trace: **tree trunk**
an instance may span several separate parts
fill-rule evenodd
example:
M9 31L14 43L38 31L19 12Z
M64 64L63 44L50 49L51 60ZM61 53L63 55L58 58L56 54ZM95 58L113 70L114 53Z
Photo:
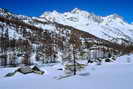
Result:
M73 54L74 66L74 75L76 75L76 61L75 54L75 50L73 48Z

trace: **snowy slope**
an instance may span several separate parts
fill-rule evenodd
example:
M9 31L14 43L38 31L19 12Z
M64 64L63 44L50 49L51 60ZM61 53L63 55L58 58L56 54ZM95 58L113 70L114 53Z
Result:
M8 33L9 39L14 39L12 38L17 39L24 39L24 37L22 36L23 35L16 32L16 28L5 24L6 23L1 23L0 21L0 26L3 26L3 31L0 27L0 38L2 33L5 34L8 30L9 35Z
M22 34L16 31L18 29L22 29L14 26L15 25L10 25L6 23L0 22L0 37L2 33L4 34L8 28L9 39L14 39L12 38L17 39L25 39L22 35ZM11 12L5 9L0 8L0 17L4 17L10 19L14 19L20 21L28 22L32 20L32 18L27 16L22 15L18 15ZM29 30L28 28L27 30Z
M56 11L50 12L44 12L41 16L40 15L41 19L44 19L43 18L48 20L49 21L56 22L62 24L71 26L80 30L85 31L94 35L100 38L101 38L115 42L117 42L121 43L121 40L124 39L130 41L132 41L133 43L133 25L130 24L124 21L122 17L117 15L118 14L114 14L107 16L96 16L95 14L87 12L88 11L81 10L77 8L76 8L70 12L60 13ZM44 20L40 20L42 21Z
M55 22L66 25L71 26L80 30L87 32L96 36L100 38L114 42L120 43L120 44L124 42L127 43L127 41L132 42L133 42L133 25L128 23L125 21L124 21L122 17L116 14L114 14L107 16L98 16L92 13L76 8L69 12L60 13L56 11L50 12L45 12L39 17L30 17L21 15L17 15L6 10L0 8L0 16L3 16L7 18L11 18L19 20L24 22L35 26L43 29L52 31L56 31L56 29L54 25L52 24L48 24L50 25L43 24L35 21L33 20L37 20L43 22Z
M57 64L53 66L44 65L40 68L46 72L44 75L29 74L25 75L18 73L13 77L8 78L4 78L1 76L3 76L7 73L14 71L16 68L0 68L0 89L133 89L133 84L132 86L133 78L132 79L133 71L133 64L132 62L128 63L123 61L126 57L130 57L133 62L132 57L133 55L128 55L130 56L124 55L126 56L122 56L119 58L119 62L123 62L122 64L120 63L111 63L109 64L105 63L100 66L93 64L88 65L85 69L80 72L75 76L68 77L60 80L57 80L56 78L64 74L63 71L57 69L62 67L62 65L61 64Z

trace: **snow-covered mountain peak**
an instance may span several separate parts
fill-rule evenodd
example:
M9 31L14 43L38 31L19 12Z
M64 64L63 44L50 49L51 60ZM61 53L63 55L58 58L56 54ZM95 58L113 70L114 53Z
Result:
M78 8L74 8L71 12L73 13L77 13L81 11L82 10Z
M117 19L118 18L123 19L121 15L120 17L119 15L115 13L113 14L112 14L106 17L113 19Z
M66 25L71 26L75 28L79 29L83 31L85 31L94 35L100 38L106 39L107 40L111 40L119 38L120 39L133 40L133 36L132 38L133 33L131 32L133 28L133 26L124 21L122 17L116 14L112 14L107 16L98 16L92 13L76 8L69 12L61 13L60 13L56 11L51 12L47 12L42 15L41 16L41 17L45 17L46 19L50 21L55 22ZM130 29L131 31L128 30Z
M8 18L12 18L20 20L31 20L31 17L22 15L15 14L11 12L6 9L0 8L0 16L2 16Z
M9 11L7 9L1 8L0 9L0 13L7 13Z
M53 22L56 21L54 22L64 23L65 24L66 23L68 25L72 23L76 25L77 24L82 24L87 25L91 23L99 23L103 21L102 17L100 16L96 16L95 14L91 13L88 12L77 8L73 9L72 11L68 12L60 13L56 11L49 12L45 12L39 17L42 17L48 20L49 21Z
M49 21L54 22L55 20L56 19L61 16L61 13L60 13L55 10L51 12L49 11L44 12L40 17L43 18L47 19Z
M0 9L0 13L6 12L5 11L5 9L1 8Z
M47 11L43 13L40 17L46 17L44 16L54 15L58 14L58 12L54 10L55 11L50 12L52 11Z
M11 16L13 14L10 12L6 9L0 8L0 16Z
M39 17L43 17L48 18L49 17L51 21L51 17L52 18L56 19L56 17L60 17L67 18L72 17L70 18L75 18L79 19L80 17L83 18L87 19L90 18L96 17L96 15L92 13L87 12L87 11L76 8L71 11L69 12L60 13L56 11L49 12L45 12Z
M103 24L115 24L116 26L116 24L120 25L129 24L123 20L123 17L116 14L112 14L104 17L102 18L104 19L102 23Z
M87 17L94 15L94 14L91 13L84 10L78 9L80 8L76 8L74 9L69 13L74 14L78 14L82 16Z
M70 12L74 14L90 14L90 13L84 10L78 9L80 8L76 8L71 11Z

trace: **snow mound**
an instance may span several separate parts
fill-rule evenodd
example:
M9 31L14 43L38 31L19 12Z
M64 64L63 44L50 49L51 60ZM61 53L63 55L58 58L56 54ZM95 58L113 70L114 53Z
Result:
M131 54L127 55L121 56L116 59L115 63L124 64L128 64L126 63L132 64L133 62L133 54Z

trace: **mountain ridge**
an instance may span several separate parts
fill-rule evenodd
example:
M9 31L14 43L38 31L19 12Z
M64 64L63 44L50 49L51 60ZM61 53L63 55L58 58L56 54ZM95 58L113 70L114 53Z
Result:
M20 15L14 14L7 11L6 12L2 11L0 11L0 30L1 28L0 35L0 48L1 50L0 55L6 55L5 53L11 54L9 53L15 53L11 55L14 55L17 59L14 60L19 60L19 58L23 57L20 55L26 55L30 56L23 61L28 64L32 62L31 57L32 59L32 55L34 55L34 60L38 58L39 62L45 63L50 62L54 62L58 60L58 58L62 58L63 61L73 60L72 56L74 48L77 53L77 57L81 56L81 52L86 53L87 61L89 57L93 57L92 58L91 60L95 61L99 59L99 57L101 58L105 58L108 56L110 57L117 54L117 56L123 54L133 52L132 41L133 37L129 34L126 34L124 31L127 30L126 27L123 32L123 28L125 26L129 27L127 23L118 23L122 21L117 15L109 16L108 19L91 14L87 12L79 13L83 11L76 9L71 12L66 12L68 13L61 14L57 12L56 11L47 13L47 11L44 16L36 17L31 17ZM111 23L103 23L103 21L106 21ZM130 29L130 32L133 33L132 29ZM115 19L118 17L117 21ZM15 54L19 55L21 56L15 56L17 55ZM116 25L118 26L114 26L114 24ZM11 64L13 60L11 60ZM109 33L112 32L111 34Z
M133 36L132 29L133 31L133 26L130 24L124 21L122 17L116 14L114 14L107 16L97 16L94 14L92 14L86 11L81 10L77 8L75 9L70 12L60 13L56 11L50 12L46 12L42 15L39 17L44 17L48 20L51 21L55 21L59 23L71 26L81 30L85 31L94 35L101 38L105 37L103 38L107 40L112 40L116 38L117 39L125 39L129 41L133 41L133 37L132 34ZM105 35L103 34L108 34L108 36L112 36L112 39L109 38ZM105 31L106 29L107 31L107 32ZM97 29L99 30L96 30Z
M122 44L121 43L122 39L133 42L133 25L129 24L122 19L122 17L116 14L114 14L107 16L96 16L95 14L82 10L78 8L76 8L70 11L71 12L60 13L56 11L50 12L45 12L39 17L31 17L20 15L14 14L9 12L8 10L4 9L0 9L0 14L1 16L10 17L17 18L15 19L21 20L27 23L32 22L32 20L37 20L45 23L50 22L57 22L57 23L66 25L71 26L77 29L87 32L100 38L114 42L117 42L119 38L120 39L121 39L118 43ZM34 25L34 22L33 23ZM42 28L43 30L43 27Z

